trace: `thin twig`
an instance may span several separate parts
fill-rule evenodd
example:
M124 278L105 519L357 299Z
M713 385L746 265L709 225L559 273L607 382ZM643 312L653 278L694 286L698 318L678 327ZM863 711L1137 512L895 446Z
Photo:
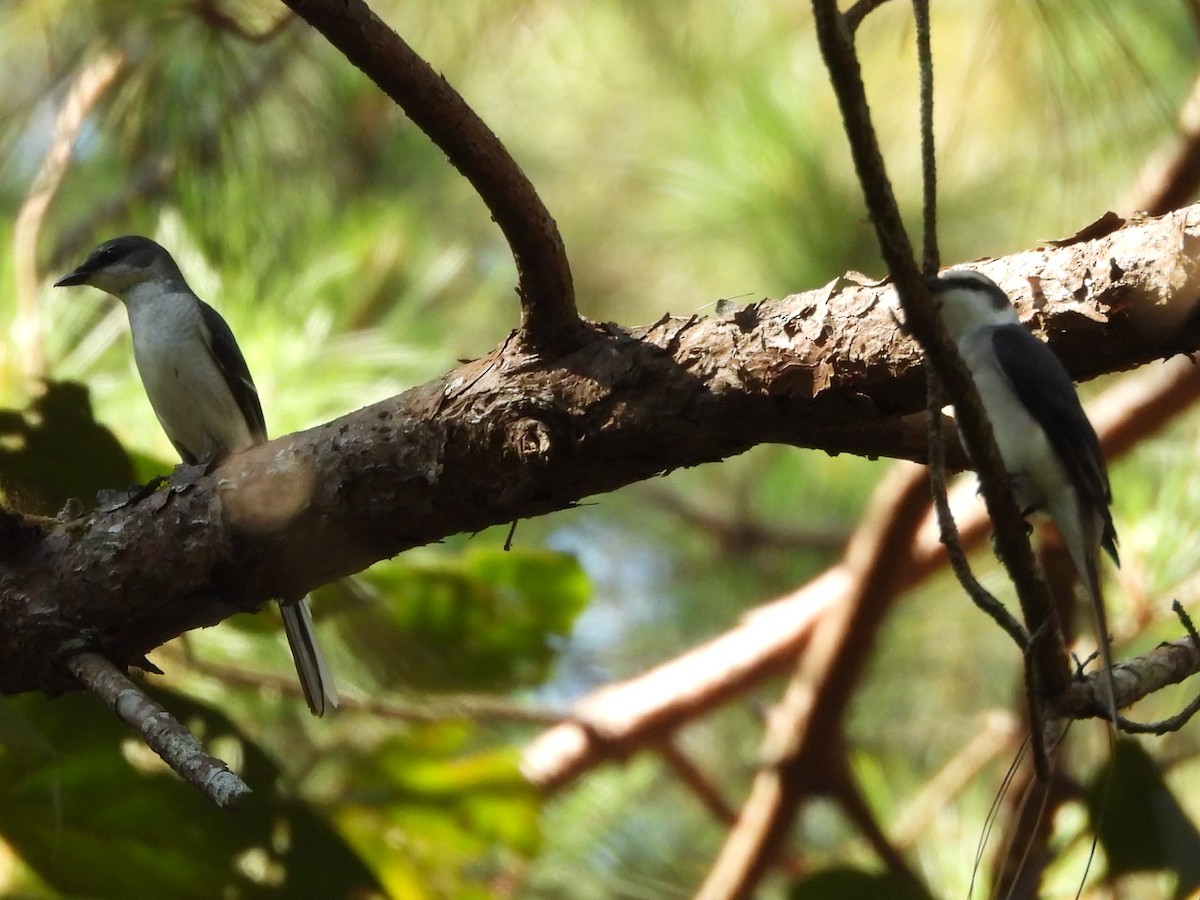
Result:
M855 32L867 15L886 3L889 0L858 0L855 4L846 11L845 16L847 26L851 32Z
M929 465L932 495L939 528L941 543L945 546L948 559L958 580L976 605L1006 631L1023 652L1028 646L1028 634L1007 608L980 584L971 570L949 502L946 487L945 455L940 424L943 401L937 378L930 373L927 384L930 422Z
M67 664L70 671L82 684L94 693L123 721L139 732L144 742L177 773L218 806L224 808L234 806L252 790L220 760L207 754L197 739L165 709L149 697L108 660L95 652L82 652L72 657Z
M937 199L936 155L934 139L934 78L931 43L931 30L928 0L912 0L916 29L916 42L920 84L920 113L923 207L923 270L926 275L935 275L940 267L937 230Z
M925 351L926 359L952 400L968 454L975 463L987 509L994 526L996 550L1018 593L1027 629L1033 630L1050 617L1053 603L1046 583L1040 576L1026 530L1026 522L1017 505L991 429L972 379L938 318L918 268L891 187L873 126L853 40L834 0L812 0L817 37L839 104L858 175L883 256L893 279L905 316L906 325ZM1034 648L1037 684L1032 687L1040 694L1056 697L1071 685L1065 652L1056 631Z
M673 739L668 739L661 742L656 748L659 755L678 777L696 796L717 821L725 825L735 824L737 817L737 810L723 796L719 786L710 778L684 753Z
M1200 666L1200 635L1180 602L1176 598L1171 607L1181 621L1187 633L1187 638L1162 644L1152 652L1130 662L1121 664L1123 669L1135 668L1134 679L1139 688L1148 682L1153 685L1178 682L1189 676ZM1200 711L1200 696L1197 696L1176 715L1159 721L1142 723L1119 717L1119 725L1122 731L1129 733L1141 733L1164 734L1179 730Z
M1172 609L1181 621L1195 649L1200 653L1200 633L1198 633L1194 623L1178 599L1172 601Z
M1138 722L1129 720L1122 716L1118 717L1120 729L1126 733L1134 734L1138 733L1160 735L1178 731L1200 712L1200 696L1196 696L1177 714L1168 718L1151 722Z

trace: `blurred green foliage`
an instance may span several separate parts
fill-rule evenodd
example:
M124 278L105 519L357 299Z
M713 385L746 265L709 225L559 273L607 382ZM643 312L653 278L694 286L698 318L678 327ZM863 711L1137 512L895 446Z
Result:
M931 895L919 885L895 875L868 874L859 870L830 868L798 882L789 893L789 900L932 900Z
M102 705L82 693L53 700L31 696L6 700L0 710L0 793L4 798L0 835L36 877L5 886L5 896L54 891L66 896L125 898L255 898L313 896L345 897L378 889L376 877L337 831L288 789L280 766L221 713L169 691L157 697L204 742L220 751L255 791L236 813L217 812L209 800L181 781Z
M292 674L274 621L239 617L162 650L169 699L242 757L259 806L234 819L209 808L182 783L131 765L136 744L84 698L0 700L0 886L35 896L140 896L128 878L161 873L159 896L340 896L373 878L395 897L673 897L691 893L726 831L666 769L647 757L599 771L545 809L519 782L513 751L539 727L522 719L527 708L562 708L590 687L634 673L731 625L742 611L794 587L832 561L886 464L765 447L724 463L682 472L522 526L506 555L502 528L411 553L319 595L317 620L350 703L336 716L314 723L279 682ZM120 48L128 61L89 116L38 242L43 286L36 299L50 379L87 385L92 405L67 410L99 440L115 433L142 481L174 460L134 373L123 309L95 292L49 289L99 239L141 231L169 245L195 289L228 317L254 372L273 434L304 428L422 382L497 344L518 321L512 260L483 206L437 151L355 68L269 0L51 0L0 5L0 239L7 245L69 87L102 48ZM561 225L585 315L632 324L708 310L723 296L756 300L813 287L848 269L883 274L804 4L464 1L446 6L380 1L371 5L450 80L511 148ZM1186 3L1021 0L933 5L944 260L1008 253L1068 233L1129 198L1139 169L1168 139L1195 74L1198 40ZM915 590L893 617L851 721L856 770L885 824L975 732L980 709L1010 703L1020 661L945 577ZM1159 610L1132 609L1125 595L1197 599L1191 561L1200 532L1195 420L1187 419L1113 467L1117 523L1130 591L1109 590L1115 632L1150 623L1124 650L1135 652L1178 630ZM67 453L14 456L43 440L63 448L14 324L19 304L2 303L0 317L11 339L0 344L0 483L9 498L44 496L42 509L128 480L120 455L86 473ZM907 220L917 222L916 79L908 5L890 2L868 18L857 36L876 120ZM939 896L962 896L1002 760L936 816L912 862ZM776 696L772 685L691 726L679 742L735 803L757 762L761 706ZM797 825L811 866L869 867L875 860L846 822L817 805ZM1194 822L1195 766L1180 765L1171 784ZM1196 742L1186 731L1155 746L1179 761L1195 758ZM1073 897L1082 855L1065 853L1057 869ZM491 695L491 713L478 716L457 691ZM861 886L859 874L833 871L824 885ZM0 284L14 283L13 254L0 252ZM789 883L777 875L762 896L787 897ZM1103 760L1103 740L1082 747L1085 761ZM328 861L337 884L306 879ZM1087 829L1065 817L1063 843ZM1168 691L1145 717L1179 704ZM1004 597L1003 581L985 565L984 579ZM103 821L103 855L90 837Z
M404 685L423 690L460 691L505 691L537 687L551 674L551 665L591 593L588 579L573 556L548 551L475 547L451 557L443 556L410 565L376 566L357 580L371 602L339 616L339 629L357 659L369 662L376 685L393 689Z
M1088 787L1087 804L1092 824L1105 849L1110 872L1117 876L1135 872L1166 870L1177 875L1173 897L1192 897L1200 886L1200 832L1168 785L1157 763L1137 741L1125 739L1118 741L1114 757L1096 775ZM1138 840L1129 840L1129 833L1137 834Z

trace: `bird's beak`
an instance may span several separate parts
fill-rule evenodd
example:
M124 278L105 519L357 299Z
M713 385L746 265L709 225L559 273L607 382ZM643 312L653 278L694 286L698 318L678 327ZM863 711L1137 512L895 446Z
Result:
M87 283L90 274L81 267L64 276L54 283L54 287L74 286Z

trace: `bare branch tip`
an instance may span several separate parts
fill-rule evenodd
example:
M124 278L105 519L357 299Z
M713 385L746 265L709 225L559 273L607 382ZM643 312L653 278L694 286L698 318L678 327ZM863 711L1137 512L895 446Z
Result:
M98 653L86 651L69 658L67 665L73 675L123 721L138 732L146 744L178 774L221 808L233 807L252 790L224 762L208 754L194 735L165 709L137 686L113 663Z

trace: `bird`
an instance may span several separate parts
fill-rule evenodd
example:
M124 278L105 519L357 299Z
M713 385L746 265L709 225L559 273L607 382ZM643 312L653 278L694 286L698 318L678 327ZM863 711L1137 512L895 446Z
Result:
M1022 325L1008 295L992 279L975 270L953 268L927 279L927 286L940 317L973 378L1022 514L1046 514L1057 526L1087 594L1093 612L1108 696L1106 711L1115 729L1118 721L1112 659L1108 640L1107 619L1099 581L1099 552L1102 548L1119 567L1117 537L1111 513L1112 494L1104 457L1097 436L1082 407L1070 375L1054 352Z
M192 291L174 259L162 245L142 235L126 235L101 242L76 269L56 281L54 287L90 285L119 299L127 311L136 366L155 416L185 464L209 465L267 440L265 420L257 390L240 347L224 318ZM315 716L339 704L332 676L316 639L309 597L278 601L286 634L306 702Z

